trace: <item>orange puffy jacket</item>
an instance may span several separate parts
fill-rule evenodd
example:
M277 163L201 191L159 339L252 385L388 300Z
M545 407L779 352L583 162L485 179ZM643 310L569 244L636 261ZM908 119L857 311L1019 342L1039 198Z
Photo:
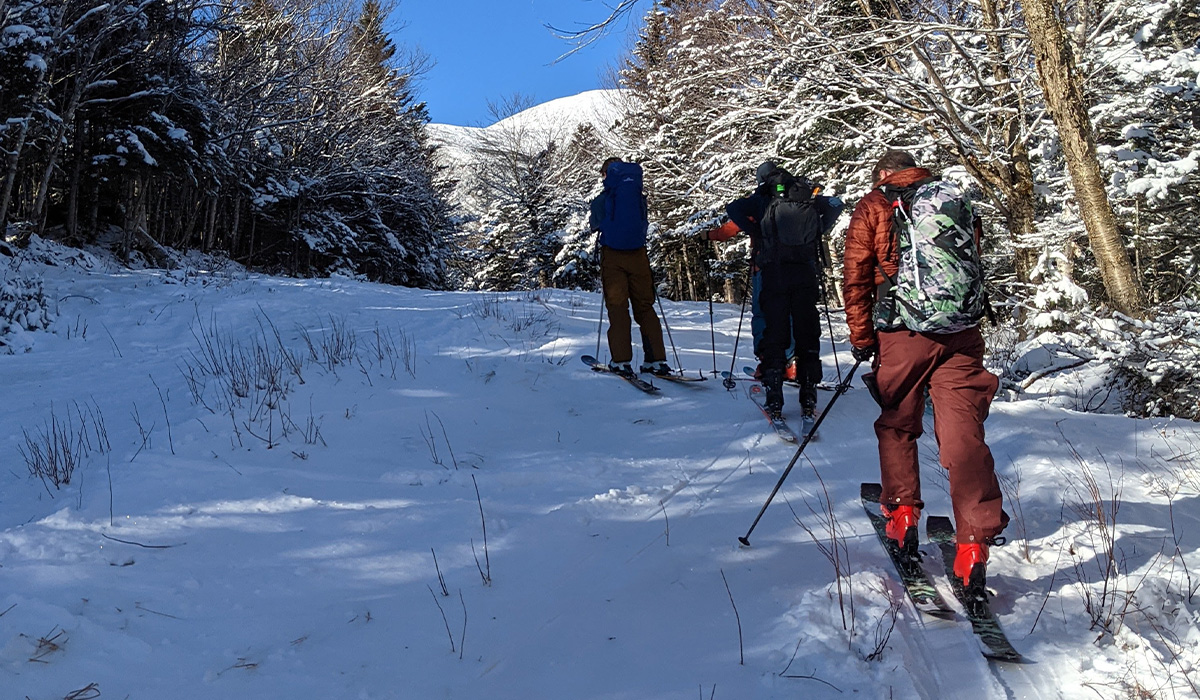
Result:
M923 168L909 168L893 173L875 186L857 205L850 221L845 244L843 280L843 295L851 345L865 348L876 342L873 313L877 288L884 280L883 270L893 278L898 271L898 257L892 233L893 216L892 205L878 188L886 184L904 187L931 176L931 172Z

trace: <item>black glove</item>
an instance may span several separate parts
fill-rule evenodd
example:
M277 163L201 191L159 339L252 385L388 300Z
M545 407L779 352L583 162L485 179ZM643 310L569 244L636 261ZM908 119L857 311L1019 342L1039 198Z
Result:
M878 342L873 342L872 344L862 347L852 347L851 353L854 359L859 362L867 362L878 353Z

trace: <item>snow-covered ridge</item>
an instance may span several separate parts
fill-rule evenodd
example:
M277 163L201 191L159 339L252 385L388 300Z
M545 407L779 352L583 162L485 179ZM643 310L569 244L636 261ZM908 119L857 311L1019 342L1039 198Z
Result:
M603 133L621 116L625 92L620 90L599 89L553 100L537 105L485 127L469 127L435 123L427 125L428 133L432 142L441 148L441 153L447 165L460 164L467 160L472 143L484 136L525 130L532 136L548 139L552 138L565 139L581 124L590 123Z

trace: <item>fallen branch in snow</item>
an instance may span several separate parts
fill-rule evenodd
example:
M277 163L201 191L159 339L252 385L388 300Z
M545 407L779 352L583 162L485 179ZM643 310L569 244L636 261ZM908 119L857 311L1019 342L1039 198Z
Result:
M29 662L42 663L48 663L45 658L55 652L60 651L67 640L65 632L56 625L48 634L38 639L34 655L28 659Z
M75 298L80 298L85 299L93 303L98 305L100 302L94 298L86 295L80 294L71 294L58 298L60 303L68 299Z
M176 547L187 543L182 543L179 545L148 545L132 541L120 539L101 533L101 536L107 539L121 543L140 547L150 549L167 549Z
M227 671L235 669L253 670L257 668L259 664L257 662L253 662L244 657L239 657L235 663L229 667L226 668L216 674L218 677Z
M784 675L780 677L791 679L813 680L823 684L831 688L840 693L844 693L841 689L827 681L818 677L814 674L800 675Z
M1021 391L1026 391L1035 383L1039 380L1052 374L1080 367L1091 362L1091 358L1085 358L1075 362L1065 365L1046 368L1033 372L1021 382L1020 387Z
M91 683L83 688L73 691L64 697L64 700L93 700L101 695L98 683Z
M144 607L139 601L135 605L135 609L159 616L175 620L180 620L181 618Z

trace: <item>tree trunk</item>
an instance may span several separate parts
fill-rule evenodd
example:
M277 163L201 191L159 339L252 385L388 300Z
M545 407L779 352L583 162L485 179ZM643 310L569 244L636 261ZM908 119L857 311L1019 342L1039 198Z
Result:
M235 253L240 243L240 235L239 231L240 227L242 206L240 197L233 197L233 218L229 228L225 249L226 254L231 258L235 257Z
M682 281L686 287L686 290L682 292L680 298L688 300L695 300L699 298L698 287L693 274L693 267L687 244L680 246L682 254L682 265L684 273L684 279Z
M82 136L84 132L82 118L76 123L76 142L73 149L73 161L71 174L68 187L66 229L67 239L74 244L79 243L79 208L80 180L83 174L83 141Z
M74 87L70 94L69 101L54 131L44 155L45 165L33 205L32 213L33 227L39 236L43 235L48 216L47 207L52 180L62 153L62 146L67 139L69 128L74 122L77 109L81 99L84 87L82 74L76 78ZM28 241L28 233L22 239Z
M246 267L253 267L253 259L255 251L255 237L256 233L257 217L253 215L253 209L251 209L249 240L248 249L246 257Z
M24 148L33 114L32 110L23 120L14 146L9 153L6 165L5 179L0 194L0 237L4 233L13 187L16 181L19 167L20 156Z
M1049 111L1058 131L1081 213L1109 300L1117 310L1129 315L1140 316L1146 307L1144 291L1134 272L1107 195L1097 156L1094 135L1075 68L1073 54L1052 0L1026 0L1022 5L1034 51L1036 65Z
M203 252L208 253L212 251L215 243L217 207L219 199L219 195L214 195L210 200L208 206L208 211L205 218L204 238L202 248Z

